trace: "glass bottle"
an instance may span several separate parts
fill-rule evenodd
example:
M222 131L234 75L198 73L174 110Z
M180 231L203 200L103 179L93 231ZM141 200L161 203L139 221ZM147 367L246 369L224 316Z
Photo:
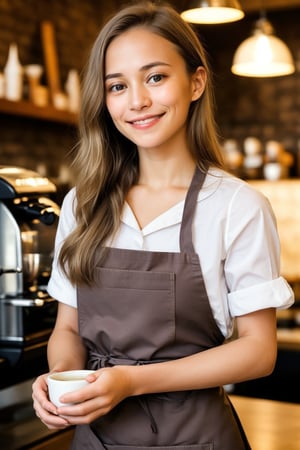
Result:
M23 89L23 69L20 63L18 53L18 49L16 44L12 43L9 48L8 57L6 64L4 68L5 86L5 95L6 99L13 101L17 101L22 99Z

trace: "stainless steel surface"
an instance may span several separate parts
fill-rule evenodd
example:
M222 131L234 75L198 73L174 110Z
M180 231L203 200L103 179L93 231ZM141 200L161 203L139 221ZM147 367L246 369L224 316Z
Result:
M0 300L0 342L25 342L30 338L27 335L29 328L33 333L41 329L50 327L49 322L52 316L54 324L54 317L57 309L52 305L56 305L56 301L45 292L37 292L35 296L31 297L7 297Z
M53 193L57 190L55 186L48 178L39 176L36 172L25 169L24 168L8 166L0 166L0 178L6 182L0 185L0 198L13 198L17 194L30 194L39 192L40 193Z
M27 338L26 334L40 331L43 326L50 328L45 316L49 313L52 300L46 292L46 286L50 276L54 243L59 213L59 206L49 197L55 190L53 183L34 172L19 168L0 166L0 342L26 342Z
M0 448L3 450L34 449L51 449L60 450L69 449L73 433L72 428L64 431L54 430L48 430L46 426L36 417L32 404L32 382L35 379L31 378L26 381L2 390L0 400Z
M12 213L4 203L0 202L0 266L2 270L2 275L0 278L0 298L6 295L17 295L21 293L23 289L23 280L22 273L16 271L22 268L22 252L21 247L22 247L20 231L19 227ZM15 273L6 272L12 269L16 269Z
M40 307L44 306L49 303L51 303L55 301L52 297L48 297L44 296L45 297L24 298L7 298L3 299L2 303L13 306L24 307Z
M30 253L23 253L23 273L24 283L28 285L32 285L38 282L38 277L41 273L44 277L49 278L51 270L52 262L52 254Z
M18 273L22 272L22 269L21 268L7 269L2 269L0 266L0 277L2 274L13 273Z

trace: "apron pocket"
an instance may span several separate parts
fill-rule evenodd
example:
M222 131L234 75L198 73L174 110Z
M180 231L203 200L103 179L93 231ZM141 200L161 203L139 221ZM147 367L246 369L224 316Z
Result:
M117 355L126 355L135 360L144 360L151 359L158 350L172 344L175 339L175 274L171 272L160 272L112 269L96 267L96 285L89 288L82 288L81 295L86 295L86 301L82 301L80 307L80 332L82 336L89 336L89 330L98 330L97 343L105 343L105 348L97 348L105 354ZM93 310L93 315L89 312Z

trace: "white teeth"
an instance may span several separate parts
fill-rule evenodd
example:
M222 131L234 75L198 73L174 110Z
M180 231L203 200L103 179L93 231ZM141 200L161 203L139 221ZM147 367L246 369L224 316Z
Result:
M147 119L135 121L132 123L139 125L141 125L149 123L153 121L155 119L153 118L149 118Z

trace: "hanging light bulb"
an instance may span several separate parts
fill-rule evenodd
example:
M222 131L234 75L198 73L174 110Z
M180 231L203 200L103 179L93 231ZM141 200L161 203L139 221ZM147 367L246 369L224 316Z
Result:
M256 22L253 35L241 43L234 55L231 70L236 75L252 77L273 77L287 75L291 74L295 71L295 67L291 53L289 49L284 42L274 35L274 30L271 24L262 13L261 18Z
M212 24L233 22L242 19L245 15L240 5L239 1L235 0L200 0L196 1L190 1L190 8L182 12L181 16L185 21L193 23L204 24Z

